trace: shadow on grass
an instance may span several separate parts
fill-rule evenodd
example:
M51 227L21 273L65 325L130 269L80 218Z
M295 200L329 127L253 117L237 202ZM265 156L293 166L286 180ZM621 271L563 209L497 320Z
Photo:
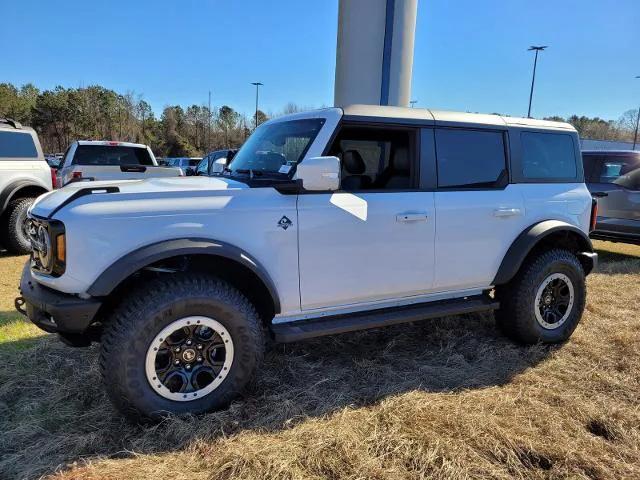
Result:
M597 273L610 274L636 274L640 273L640 256L596 248L595 250L598 254L598 260L599 264L595 272Z
M355 408L376 404L389 396L409 391L446 392L504 384L521 372L543 360L553 350L544 346L520 347L503 338L495 329L492 314L444 318L382 329L317 339L296 344L276 345L267 354L258 378L243 398L236 401L226 410L197 417L170 418L157 425L145 427L127 423L111 406L104 393L97 366L98 346L82 349L74 349L63 345L52 335L0 347L0 431L0 478L33 477L66 468L66 463L81 458L109 457L119 458L138 453L176 451L197 439L209 441L245 430L276 431L290 427L310 417L318 417L346 408Z

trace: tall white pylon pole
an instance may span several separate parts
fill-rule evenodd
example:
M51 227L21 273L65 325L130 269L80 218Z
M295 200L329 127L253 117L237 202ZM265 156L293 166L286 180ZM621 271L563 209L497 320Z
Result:
M362 104L408 106L410 100L416 18L417 12L417 0L339 0L339 9L334 104L338 106L353 104Z

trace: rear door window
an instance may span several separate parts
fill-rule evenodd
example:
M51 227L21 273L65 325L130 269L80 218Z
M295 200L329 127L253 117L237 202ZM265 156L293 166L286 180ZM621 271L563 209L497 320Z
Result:
M0 131L0 160L12 158L29 158L36 159L38 154L31 134L24 132Z
M521 132L522 154L522 174L524 178L537 180L552 179L576 179L578 175L574 143L571 135L563 134L531 132Z
M497 188L505 186L508 179L507 173L504 137L503 132L460 129L435 129L438 188Z
M123 146L93 145L79 145L76 150L73 160L73 164L89 166L91 165L100 166L143 165L152 167L153 163L150 154L146 148Z

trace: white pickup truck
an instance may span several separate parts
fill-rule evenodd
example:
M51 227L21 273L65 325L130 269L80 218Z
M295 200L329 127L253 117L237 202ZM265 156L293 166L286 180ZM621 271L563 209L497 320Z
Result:
M151 149L147 145L124 142L110 141L76 141L71 144L58 171L57 177L59 187L74 181L93 180L109 180L140 179L152 177L169 177L184 176L184 172L179 168L163 167L159 166Z

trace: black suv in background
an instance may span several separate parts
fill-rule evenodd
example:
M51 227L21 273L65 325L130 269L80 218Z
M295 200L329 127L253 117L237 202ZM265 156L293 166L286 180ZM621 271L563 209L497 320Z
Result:
M598 214L596 228L591 234L591 238L629 243L640 244L640 151L632 151L582 151L586 183L593 196L598 197Z
M221 150L213 151L204 156L196 168L195 175L201 175L208 176L221 174L225 167L230 163L237 151L237 149L225 149Z

